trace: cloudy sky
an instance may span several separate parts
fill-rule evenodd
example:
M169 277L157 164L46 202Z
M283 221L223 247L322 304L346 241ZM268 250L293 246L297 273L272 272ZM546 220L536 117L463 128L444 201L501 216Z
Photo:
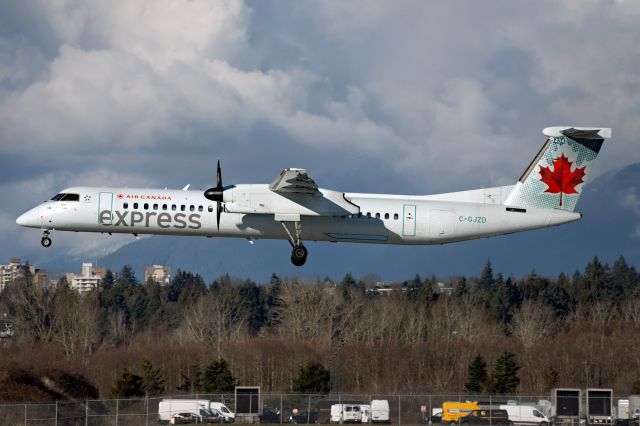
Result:
M348 191L425 194L513 183L543 143L542 128L552 125L612 126L614 139L604 148L595 169L600 174L640 161L640 26L640 1L621 1L332 1L64 0L4 0L0 2L0 188L4 197L0 205L0 260L15 255L37 260L47 256L39 244L40 232L15 226L16 215L70 185L97 185L206 188L214 182L215 160L221 158L225 183L271 182L283 167L305 167L321 186ZM54 235L58 251L100 253L132 237L105 239L90 235Z

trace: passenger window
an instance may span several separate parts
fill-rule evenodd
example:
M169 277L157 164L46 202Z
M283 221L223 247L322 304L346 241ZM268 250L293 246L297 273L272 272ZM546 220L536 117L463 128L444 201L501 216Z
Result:
M162 206L162 210L167 210L167 206L168 208L167 204L163 204Z
M214 211L213 206L208 206L208 212L212 212Z
M380 213L376 213L375 215L376 219L380 219Z
M362 213L360 212L359 211L357 217L360 218L362 217Z
M149 206L149 205L148 203L144 203L144 209L147 210L148 210Z
M138 203L134 203L133 206L133 208L137 210L138 208Z
M366 216L368 217L366 218L371 218L371 213L369 212L367 212Z
M394 216L394 220L398 220L399 216L398 213L395 213Z
M172 211L176 211L177 210L177 206L176 205L172 205Z
M389 219L390 216L389 213L385 213L384 217L385 219Z
M203 206L199 205L201 206L198 206L198 210L199 212L203 212Z
M128 204L126 201L123 205L124 210L125 209L128 209Z
M158 210L158 204L153 204L153 210Z
M195 211L195 207L194 205L190 205L189 211L190 210L191 212Z
M181 211L185 211L186 210L186 206L185 205L181 205L180 208Z

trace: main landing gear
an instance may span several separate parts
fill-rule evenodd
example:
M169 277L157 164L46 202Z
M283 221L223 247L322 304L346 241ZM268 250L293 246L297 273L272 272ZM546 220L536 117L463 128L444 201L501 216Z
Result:
M52 243L52 241L49 237L49 233L51 233L47 230L45 230L44 229L43 234L41 241L41 245L46 248L50 247Z
M293 222L295 231L295 238L294 238L284 222L280 222L290 238L289 241L292 247L291 262L296 266L301 266L305 264L308 253L308 251L302 243L302 226L300 221Z

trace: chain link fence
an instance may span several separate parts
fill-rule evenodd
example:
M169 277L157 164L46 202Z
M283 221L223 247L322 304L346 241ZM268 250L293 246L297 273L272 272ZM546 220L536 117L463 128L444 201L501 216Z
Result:
M344 394L324 395L263 393L259 396L261 411L275 413L275 416L262 418L262 423L280 424L285 423L329 423L331 414L330 409L332 404L349 403L371 405L372 400L387 400L389 405L389 423L396 425L423 425L428 424L435 409L441 408L444 401L477 401L479 405L497 406L503 404L534 405L544 412L550 405L551 395L515 396L506 396L447 394L402 395L394 394ZM155 425L161 423L159 417L159 405L162 400L180 401L185 399L205 400L224 403L230 410L235 412L235 396L231 394L196 394L148 398L91 400L70 402L66 401L32 404L0 404L0 425L76 426L126 426ZM616 400L625 398L613 398L613 410L612 415L615 419ZM261 421L256 416L255 421Z

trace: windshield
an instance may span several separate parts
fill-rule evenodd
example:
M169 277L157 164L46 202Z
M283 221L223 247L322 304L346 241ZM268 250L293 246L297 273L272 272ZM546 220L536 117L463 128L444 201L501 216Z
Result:
M80 194L64 193L60 193L51 198L51 201L79 201L80 196L78 195Z
M230 411L224 406L222 406L221 409L222 412L226 413L230 413Z

